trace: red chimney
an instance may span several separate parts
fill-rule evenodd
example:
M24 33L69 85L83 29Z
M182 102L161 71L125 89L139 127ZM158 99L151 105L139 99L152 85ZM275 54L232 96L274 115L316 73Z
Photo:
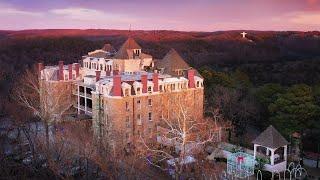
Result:
M121 77L120 75L117 75L113 76L113 96L121 96Z
M189 88L195 88L195 83L194 78L195 70L193 69L189 69L187 73L188 77L189 84Z
M75 67L76 74L76 78L79 77L79 73L80 65L79 63L74 63Z
M96 73L96 82L100 80L101 71L95 71Z
M119 70L113 70L113 77L115 75L119 75Z
M154 85L153 90L154 92L158 92L158 73L153 73L153 83Z
M142 89L142 93L147 93L147 74L142 74L141 77Z
M59 68L58 79L60 80L64 80L63 68L64 64L63 61L59 61Z
M38 63L38 72L39 78L41 76L41 72L44 68L44 64L42 63Z
M69 64L68 66L69 76L69 80L72 80L73 79L72 74L73 73L72 64Z

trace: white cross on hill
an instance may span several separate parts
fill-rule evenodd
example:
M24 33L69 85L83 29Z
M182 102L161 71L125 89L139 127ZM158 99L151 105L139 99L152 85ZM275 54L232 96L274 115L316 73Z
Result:
M239 33L241 34L243 38L246 38L247 33L245 32L241 32L243 33Z

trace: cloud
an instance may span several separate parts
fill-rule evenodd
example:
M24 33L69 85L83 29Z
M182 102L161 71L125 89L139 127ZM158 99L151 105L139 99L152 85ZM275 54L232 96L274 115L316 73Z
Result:
M288 15L289 17L289 22L296 24L307 25L319 25L320 19L320 12L295 12L297 13L292 13Z
M43 14L40 12L34 12L22 10L15 8L9 6L4 4L0 4L0 15L5 16L40 16Z
M318 1L319 0L307 0L307 3L310 5L317 5Z
M58 16L62 16L69 19L83 21L88 21L97 22L104 21L131 22L136 20L133 18L122 15L111 13L106 13L106 12L93 9L81 8L66 8L62 9L52 9L48 12Z

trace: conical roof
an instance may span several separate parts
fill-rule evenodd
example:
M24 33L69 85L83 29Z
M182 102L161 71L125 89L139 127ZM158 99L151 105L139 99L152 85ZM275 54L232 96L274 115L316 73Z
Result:
M156 63L157 68L164 68L164 72L168 74L174 74L175 70L187 69L191 68L190 67L177 52L176 50L172 49L165 55L165 57L161 60L157 61L157 65Z
M102 49L103 50L109 52L114 52L115 51L114 47L110 44L105 44Z
M274 128L271 124L267 129L260 134L252 143L260 145L266 147L275 149L286 145L290 143Z
M115 58L120 59L129 59L130 55L128 51L128 50L135 49L142 49L136 42L133 38L129 37L126 41L121 47L117 53L116 52Z

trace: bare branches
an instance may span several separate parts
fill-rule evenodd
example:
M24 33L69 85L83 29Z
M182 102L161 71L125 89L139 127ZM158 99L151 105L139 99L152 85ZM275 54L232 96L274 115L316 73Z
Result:
M173 161L175 165L175 173L181 174L184 170L184 168L187 162L186 158L189 158L194 155L202 151L204 146L208 143L212 143L219 141L219 137L221 129L218 125L218 122L214 123L212 119L195 118L193 113L194 111L187 103L184 96L177 96L175 97L171 97L170 102L170 109L171 113L169 113L168 117L163 117L157 128L158 133L157 137L157 141L162 145L158 146L155 146L151 144L148 144L141 138L145 152L144 154L148 157L152 157L152 159L147 158L149 163L159 168L164 169L164 167L159 165L160 162L167 160Z
M16 83L15 93L13 98L21 105L32 112L32 114L40 119L45 122L49 123L61 119L63 114L64 114L69 110L72 105L71 95L71 83L69 82L51 81L47 81L39 79L36 72L35 68L31 70L26 70L20 81Z

